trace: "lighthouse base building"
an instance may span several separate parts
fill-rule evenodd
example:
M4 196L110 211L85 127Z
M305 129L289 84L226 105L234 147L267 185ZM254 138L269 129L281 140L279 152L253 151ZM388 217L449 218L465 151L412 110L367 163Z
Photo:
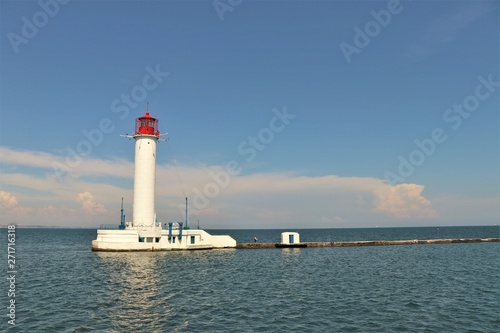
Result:
M119 230L107 230L102 228L97 230L97 239L92 241L92 251L149 251L172 250L199 250L219 248L236 248L236 242L232 237L225 235L212 235L203 230L197 229L192 229L183 230L178 227L167 230L160 228L158 230L140 229L132 227L126 227L125 229Z
M125 217L123 213L123 202L121 221L120 225L103 225L97 231L97 239L92 241L92 251L145 251L168 250L194 250L218 248L236 248L236 242L232 237L225 235L211 235L204 230L196 229L190 229L181 222L176 223L170 222L166 223L158 222L155 210L155 183L156 161L156 144L160 137L158 129L158 120L150 116L147 110L145 115L136 119L135 134L125 136L135 140L134 202L133 207L133 220L125 223Z

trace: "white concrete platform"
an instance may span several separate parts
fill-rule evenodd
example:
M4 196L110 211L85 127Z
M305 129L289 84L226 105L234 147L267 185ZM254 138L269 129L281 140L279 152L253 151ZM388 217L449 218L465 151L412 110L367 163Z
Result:
M97 229L97 239L92 241L92 251L157 251L180 250L198 250L220 248L236 248L236 242L232 237L225 235L212 235L203 230L197 229L183 229L181 238L179 234L179 229L173 229L169 238L169 230L159 229L144 229L131 227L121 230L115 230Z

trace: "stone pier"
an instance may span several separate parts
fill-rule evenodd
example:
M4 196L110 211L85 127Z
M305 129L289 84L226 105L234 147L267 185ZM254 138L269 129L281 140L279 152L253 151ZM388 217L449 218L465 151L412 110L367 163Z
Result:
M286 246L280 243L240 243L236 245L236 249L259 249L272 248L295 247L339 247L362 246L377 246L400 245L434 244L444 244L467 243L496 242L500 242L500 238L459 238L457 239L447 239L407 240L385 240L363 241L337 242L303 242Z

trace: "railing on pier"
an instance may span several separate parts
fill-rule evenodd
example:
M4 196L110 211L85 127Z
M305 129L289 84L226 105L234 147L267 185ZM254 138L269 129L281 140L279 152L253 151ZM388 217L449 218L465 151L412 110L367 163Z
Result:
M99 229L104 230L118 230L123 229L122 225L112 224L101 224L99 228Z

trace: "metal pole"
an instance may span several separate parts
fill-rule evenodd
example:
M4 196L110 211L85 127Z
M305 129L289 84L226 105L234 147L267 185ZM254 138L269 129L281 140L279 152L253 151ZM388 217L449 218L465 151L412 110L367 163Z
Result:
M120 228L124 229L125 227L124 208L123 210L123 196L121 199L121 219L120 219L121 221Z
M179 232L178 239L179 237L179 242L182 242L182 238L183 224L182 222L179 222Z
M168 225L168 236L169 242L172 238L172 227L173 223L171 222L169 222Z
M186 203L185 212L186 210L185 217L185 226L187 229L188 225L188 197L185 197Z

